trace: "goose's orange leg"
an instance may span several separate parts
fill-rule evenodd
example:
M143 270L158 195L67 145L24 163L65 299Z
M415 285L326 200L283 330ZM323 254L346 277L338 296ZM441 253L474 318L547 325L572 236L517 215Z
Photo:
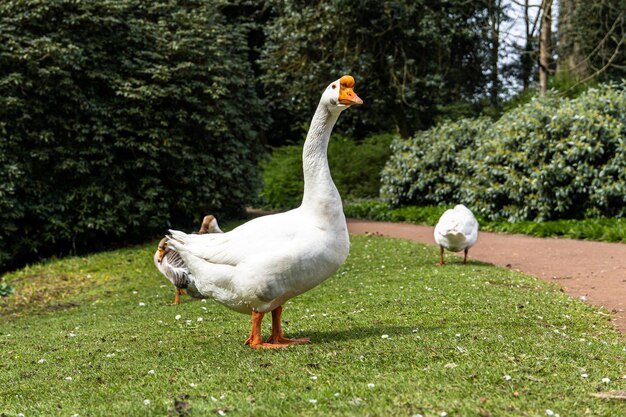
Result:
M271 336L267 339L266 343L281 344L287 345L292 344L301 344L310 343L310 338L290 339L285 338L282 329L281 323L282 305L273 310L272 311L272 332Z
M285 343L265 343L262 341L261 330L261 324L264 314L264 313L253 311L252 314L252 325L250 337L248 339L245 344L251 345L249 346L254 349L263 348L279 348L286 347L289 345Z
M175 299L174 303L175 305L179 305L180 303L180 296L182 292L180 288L176 288Z
M466 264L467 260L468 248L465 248L464 251L464 259L463 263Z
M442 246L440 246L440 265L444 265L445 264L444 259L444 247Z

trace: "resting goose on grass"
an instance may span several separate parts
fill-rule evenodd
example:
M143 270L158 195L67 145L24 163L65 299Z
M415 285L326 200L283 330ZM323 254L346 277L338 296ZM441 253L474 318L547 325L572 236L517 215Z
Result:
M173 229L166 245L180 255L188 279L187 292L192 296L213 299L231 309L252 316L251 332L246 342L252 348L272 348L285 347L294 343L308 343L310 339L288 339L284 337L281 325L282 305L288 300L311 289L331 276L343 263L348 255L350 243L340 195L332 180L327 158L327 148L331 132L341 112L362 101L353 90L354 78L347 75L331 83L324 91L310 125L303 151L304 194L301 206L287 212L256 218L224 234L190 235ZM261 323L265 314L272 312L272 333L265 343L261 338Z
M466 262L469 248L474 245L477 239L478 229L478 223L471 211L465 205L460 204L451 209L446 210L440 218L435 228L434 235L435 242L440 246L440 264L444 266L444 248L450 251L455 252L464 251L464 265Z
M176 288L174 305L180 304L180 295L184 293L184 289L186 289L188 284L188 275L183 262L178 253L170 250L167 246L167 238L162 238L158 245L158 248L154 255L154 261L157 268ZM197 234L216 233L223 233L218 224L216 218L212 215L208 215L204 217L200 228Z

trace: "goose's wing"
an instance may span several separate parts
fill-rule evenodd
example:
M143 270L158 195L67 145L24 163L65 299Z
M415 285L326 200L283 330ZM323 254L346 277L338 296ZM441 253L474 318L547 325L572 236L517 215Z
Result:
M478 223L475 217L471 211L464 206L458 207L454 209L456 210L458 214L459 231L461 231L465 237L469 247L475 243L477 239L478 227Z
M252 220L227 233L217 233L200 235L196 234L188 234L174 230L170 230L171 236L175 243L174 248L178 251L183 250L188 253L213 264L229 265L233 266L252 256L276 251L281 248L289 249L292 242L297 235L301 225L294 216L289 212L257 218Z
M170 251L159 261L159 251L156 251L154 257L154 263L158 270L174 285L179 288L186 288L188 281L188 271L182 259L178 253Z
M452 209L448 209L443 213L435 227L435 235L439 235L443 236L447 234L449 231L454 230L457 226L457 221L454 215L454 211Z

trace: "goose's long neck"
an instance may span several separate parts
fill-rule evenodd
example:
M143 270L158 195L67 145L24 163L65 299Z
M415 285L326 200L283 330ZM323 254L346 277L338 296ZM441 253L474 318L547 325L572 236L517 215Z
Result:
M328 163L327 150L331 133L340 113L331 113L321 102L313 117L304 146L303 155L304 193L302 207L306 209L315 211L319 214L331 216L344 215L339 194L332 179Z

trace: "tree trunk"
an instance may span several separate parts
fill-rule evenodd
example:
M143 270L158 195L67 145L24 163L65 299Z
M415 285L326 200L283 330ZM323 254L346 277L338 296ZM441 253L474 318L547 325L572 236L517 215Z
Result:
M502 16L501 0L489 0L490 28L490 54L489 61L491 69L490 79L491 83L490 90L490 101L494 107L499 107L499 98L500 86L499 73L500 27Z
M534 60L533 55L533 35L531 27L531 22L529 12L529 0L525 0L524 5L525 42L524 49L521 58L521 75L524 92L530 87L530 81L532 76L533 64Z
M558 71L568 73L574 75L579 78L583 78L588 75L589 69L582 51L580 40L575 34L577 29L574 17L577 9L580 7L580 0L559 0L558 34L559 44L558 48L559 52Z
M541 95L543 95L547 92L548 84L548 78L551 60L551 35L552 13L552 0L543 0L541 5L542 13L539 46L539 90Z

